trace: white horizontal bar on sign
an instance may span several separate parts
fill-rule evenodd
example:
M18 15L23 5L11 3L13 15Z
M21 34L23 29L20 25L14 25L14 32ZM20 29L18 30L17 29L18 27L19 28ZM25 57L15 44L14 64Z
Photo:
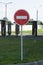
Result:
M16 19L27 19L27 16L16 16Z

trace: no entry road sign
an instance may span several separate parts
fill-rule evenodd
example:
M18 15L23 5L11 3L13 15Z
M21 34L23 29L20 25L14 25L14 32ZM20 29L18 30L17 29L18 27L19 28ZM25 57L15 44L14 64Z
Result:
M16 13L14 15L14 19L17 24L22 25L23 25L27 23L30 17L29 14L26 10L20 10L16 11Z
M15 12L17 13L14 14L14 19L17 24L21 25L21 62L23 59L23 40L22 29L22 25L26 24L28 21L30 17L27 11L23 10L19 10Z

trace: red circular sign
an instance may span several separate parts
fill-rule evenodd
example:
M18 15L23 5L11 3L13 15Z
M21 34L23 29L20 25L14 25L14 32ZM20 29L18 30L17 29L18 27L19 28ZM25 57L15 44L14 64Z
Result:
M27 23L29 19L29 15L27 11L23 10L18 10L14 15L14 19L17 24L22 25L26 24Z

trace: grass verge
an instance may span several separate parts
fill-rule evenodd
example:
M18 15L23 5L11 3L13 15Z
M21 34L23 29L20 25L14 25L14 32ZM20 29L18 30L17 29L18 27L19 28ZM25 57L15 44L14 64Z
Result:
M4 38L0 37L0 64L10 64L23 63L35 61L43 60L43 40L36 40L27 38L23 38L23 54L24 58L23 56L23 61L21 61L20 50L21 46L20 43L21 45L20 38L18 37L8 37Z

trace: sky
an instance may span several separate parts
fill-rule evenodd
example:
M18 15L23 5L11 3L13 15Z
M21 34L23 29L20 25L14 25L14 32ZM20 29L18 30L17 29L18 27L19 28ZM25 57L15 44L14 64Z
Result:
M5 17L5 5L7 3L7 17L11 22L14 22L14 15L17 10L22 9L26 10L29 13L30 16L30 19L33 19L36 20L37 17L37 10L38 10L38 20L39 20L43 22L43 0L0 0L0 19L3 19ZM12 3L9 3L9 2L12 2ZM2 4L1 2L3 2ZM9 3L9 4L8 3Z

